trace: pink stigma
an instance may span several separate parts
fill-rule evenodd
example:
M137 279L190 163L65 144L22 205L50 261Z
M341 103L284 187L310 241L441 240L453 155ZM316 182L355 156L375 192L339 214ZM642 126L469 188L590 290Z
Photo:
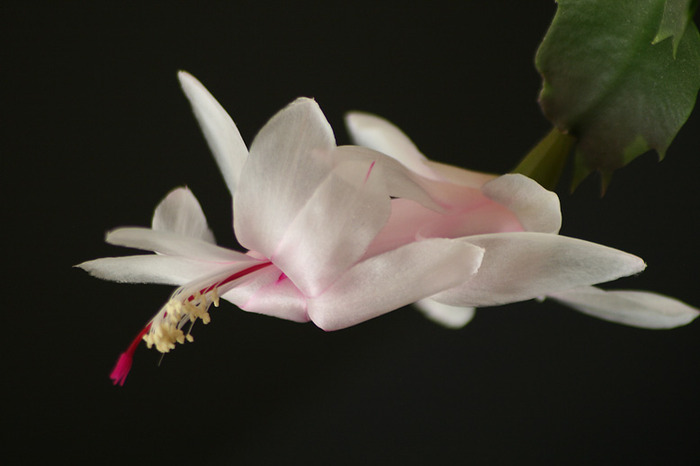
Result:
M110 374L110 378L115 386L116 385L123 386L126 378L131 368L133 361L132 353L127 352L123 352L120 356L114 368Z
M123 386L127 376L132 366L133 360L133 356L144 335L149 331L151 327L150 321L139 333L131 343L125 352L121 354L115 366L110 375L113 385Z

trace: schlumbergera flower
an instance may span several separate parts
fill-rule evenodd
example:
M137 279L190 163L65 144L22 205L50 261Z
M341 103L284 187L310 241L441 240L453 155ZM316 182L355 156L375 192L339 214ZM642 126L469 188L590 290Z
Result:
M534 182L522 177L504 189L503 177L470 171L428 160L400 129L380 117L366 113L353 112L346 115L346 125L355 143L375 149L395 158L417 175L428 179L450 183L456 191L480 191L483 196L497 201L517 214L518 222L493 222L492 218L479 215L480 204L474 203L471 197L458 194L444 200L441 213L429 210L408 200L395 200L390 223L406 237L432 238L436 237L453 238L468 236L463 239L484 248L486 252L478 273L463 285L415 303L428 317L448 327L460 327L470 322L476 307L511 302L533 297L532 288L542 292L539 298L550 298L582 312L605 320L638 327L656 329L671 328L687 324L700 315L700 311L674 298L646 291L626 290L605 290L588 285L567 287L566 282L575 283L566 276L558 286L541 286L541 266L532 256L542 256L549 248L555 270L560 270L560 262L577 262L581 258L571 252L578 246L557 235L562 224L558 199L555 194L533 186ZM589 267L582 266L580 271L588 271ZM608 267L600 263L601 270ZM564 243L566 250L559 250Z
M208 309L222 297L244 310L300 322L312 321L323 330L336 330L351 326L425 298L451 306L482 306L530 299L637 273L645 267L641 259L620 251L556 234L560 220L557 197L522 175L508 175L487 181L459 181L460 172L434 164L420 162L445 173L437 178L374 150L358 146L337 146L330 126L314 100L300 98L274 116L260 131L248 150L231 118L198 81L183 71L178 76L233 198L235 238L249 251L242 253L217 246L195 195L183 187L173 191L156 207L151 228L119 228L107 234L107 243L151 251L157 254L98 259L78 265L96 277L123 282L172 284L180 286L161 310L149 321L120 358L111 376L115 383L123 384L140 340L164 353L191 338L190 329L195 320L209 321Z
M152 251L157 254L98 259L78 265L96 277L123 282L180 285L166 304L140 332L118 362L110 378L123 385L140 339L164 353L192 337L184 325L200 319L207 324L210 304L218 305L220 297L245 310L300 322L311 320L324 330L335 330L353 325L462 283L478 270L484 249L466 242L440 238L408 243L390 250L370 252L370 245L391 216L391 197L410 198L436 209L440 208L412 178L420 179L389 157L361 147L337 147L330 126L314 100L299 98L272 118L255 137L249 152L232 120L199 82L187 73L178 75L233 197L235 235L247 254L216 246L199 203L187 188L172 191L155 210L151 228L121 228L107 233L107 243Z

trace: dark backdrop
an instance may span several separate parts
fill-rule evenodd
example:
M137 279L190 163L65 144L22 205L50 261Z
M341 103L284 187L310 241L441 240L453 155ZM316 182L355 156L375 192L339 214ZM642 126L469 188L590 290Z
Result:
M70 266L88 259L129 252L103 244L103 232L121 225L148 225L154 205L173 187L187 184L198 197L221 244L232 246L230 200L174 74L182 68L200 78L232 115L247 142L272 114L299 95L316 97L336 131L339 143L348 143L341 116L352 108L375 112L396 122L433 159L491 172L507 172L549 127L535 103L540 81L531 60L555 10L554 2L473 1L404 3L324 2L322 6L298 3L210 2L198 7L152 2L127 7L119 2L3 2L1 16L3 228L5 232L2 381L3 456L10 464L29 464L44 460L71 463L83 458L102 464L385 464L693 464L699 460L700 323L666 333L629 328L589 318L553 304L526 303L481 310L472 323L460 331L443 330L409 307L347 330L327 334L314 327L245 313L228 304L212 312L213 324L195 328L197 343L180 347L158 364L158 354L140 349L125 388L113 387L107 377L120 351L168 297L171 288L152 285L121 285L97 280ZM700 258L697 247L699 123L697 110L660 164L648 153L617 174L606 198L599 200L597 180L589 179L572 197L560 190L564 212L564 233L624 249L644 257L650 267L642 276L621 281L619 286L655 290L700 306L696 266Z

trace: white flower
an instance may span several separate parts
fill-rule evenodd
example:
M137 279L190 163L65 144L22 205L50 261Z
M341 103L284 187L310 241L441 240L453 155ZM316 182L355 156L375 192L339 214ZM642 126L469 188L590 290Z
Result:
M196 320L209 321L209 308L223 298L248 311L301 322L312 321L325 331L349 327L417 301L431 308L433 317L445 321L448 313L452 326L468 320L473 307L518 301L602 282L641 271L645 264L637 257L596 244L557 235L561 220L557 197L524 176L512 175L497 177L464 171L426 161L403 135L390 132L394 145L383 149L396 158L395 143L403 144L404 165L391 157L365 147L336 145L330 126L315 101L301 97L274 116L257 135L248 151L233 121L204 87L187 72L178 75L232 196L234 211L234 234L247 253L217 247L199 203L187 188L174 189L156 208L150 228L119 228L106 235L107 243L150 251L156 254L97 259L78 265L98 278L135 283L165 283L179 286L166 304L141 331L118 362L111 376L115 383L123 384L140 340L164 353L192 338L189 331Z

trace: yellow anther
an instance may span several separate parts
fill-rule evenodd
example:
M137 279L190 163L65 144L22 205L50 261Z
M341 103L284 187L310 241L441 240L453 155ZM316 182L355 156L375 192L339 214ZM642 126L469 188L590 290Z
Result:
M151 329L143 338L149 348L154 346L158 351L165 353L175 348L177 343L191 342L195 340L189 333L185 334L181 329L188 320L193 324L200 318L204 324L208 324L211 320L208 310L211 304L219 306L219 296L217 288L213 288L205 294L198 291L192 293L182 289L177 290L161 310L160 317L154 318Z
M211 292L212 296L212 301L215 307L219 307L219 302L220 298L218 292L218 288L214 288Z

